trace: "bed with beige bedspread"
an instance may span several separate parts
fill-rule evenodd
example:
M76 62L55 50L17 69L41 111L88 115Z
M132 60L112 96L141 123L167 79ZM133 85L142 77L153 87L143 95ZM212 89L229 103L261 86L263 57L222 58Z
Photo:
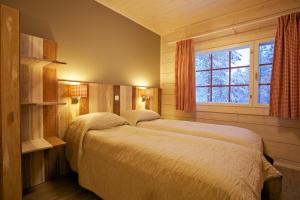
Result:
M255 149L263 152L263 142L262 137L250 130L243 128L232 126L221 125L189 121L177 120L165 119L161 119L160 115L152 111L148 110L135 110L133 111L129 111L122 114L122 117L129 121L131 125L134 125L140 127L145 128L162 131L166 131L179 133L189 135L205 137L228 142L241 145L249 148L255 150Z
M66 150L67 158L73 170L78 172L80 185L92 191L106 200L164 200L235 199L256 200L261 198L261 191L265 180L282 176L266 161L260 151L253 150L233 143L229 143L208 138L196 137L189 135L171 133L129 126L123 118L110 113L96 113L80 117L70 124L65 137L67 143Z

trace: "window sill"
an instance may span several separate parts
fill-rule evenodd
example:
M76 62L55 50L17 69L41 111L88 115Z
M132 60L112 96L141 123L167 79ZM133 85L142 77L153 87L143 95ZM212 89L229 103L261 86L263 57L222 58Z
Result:
M206 103L204 104L197 104L197 111L200 112L213 112L222 113L241 114L255 115L268 116L269 114L269 106L267 105L257 105L253 106L248 104L222 104L210 103Z

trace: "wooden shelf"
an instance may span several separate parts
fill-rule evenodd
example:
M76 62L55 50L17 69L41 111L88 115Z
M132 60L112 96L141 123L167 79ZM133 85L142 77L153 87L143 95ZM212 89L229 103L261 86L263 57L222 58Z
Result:
M48 149L53 148L53 147L49 142L44 139L35 139L33 140L23 141L22 144L22 154L32 153L32 152Z
M54 137L50 137L39 139L37 139L25 141L22 142L22 154L32 153L33 152L49 149L59 146L67 144L63 140L57 137L53 136Z
M27 103L21 103L21 105L37 106L45 106L60 105L66 105L66 103L62 102L29 102Z
M47 65L52 63L53 64L64 65L68 64L67 63L59 61L53 60L44 59L32 57L21 57L21 64L23 64L27 65L40 63L44 65Z
M49 137L45 138L46 141L50 143L53 147L64 145L67 143L61 139L57 137L53 136L54 137Z

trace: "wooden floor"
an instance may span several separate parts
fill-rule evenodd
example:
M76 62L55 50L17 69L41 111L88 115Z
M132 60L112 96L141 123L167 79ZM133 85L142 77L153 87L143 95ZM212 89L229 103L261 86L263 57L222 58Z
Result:
M82 188L78 185L77 174L69 174L69 175L44 183L24 192L23 200L41 200L39 199L46 200L103 200L92 193ZM296 200L300 199L300 192L299 188L300 182L300 172L281 168L277 166L278 170L283 173L283 181L282 200Z
M23 200L41 200L39 199L46 200L103 200L94 194L82 188L78 185L77 175L73 174L70 174L63 177L49 181L43 184L41 184L30 189L26 191L24 191Z

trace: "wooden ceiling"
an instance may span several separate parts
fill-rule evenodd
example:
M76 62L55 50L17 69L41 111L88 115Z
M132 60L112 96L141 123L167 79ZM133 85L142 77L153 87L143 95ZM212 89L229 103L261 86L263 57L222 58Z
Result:
M229 14L236 11L240 11L246 9L273 1L279 1L277 0L94 0L123 15L158 34L163 35L170 33L182 27L214 18Z

